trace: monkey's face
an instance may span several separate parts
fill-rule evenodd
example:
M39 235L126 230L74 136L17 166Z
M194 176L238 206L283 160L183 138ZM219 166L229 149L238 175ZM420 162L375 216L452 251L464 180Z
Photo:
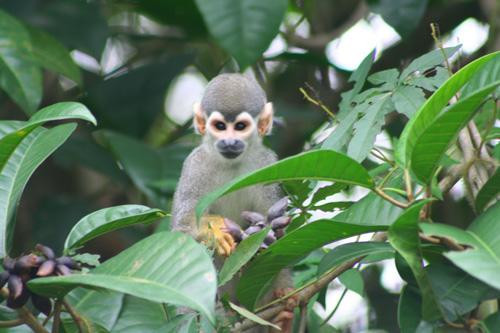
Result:
M211 138L212 143L217 152L225 158L228 159L234 159L243 154L247 147L252 137L256 132L255 120L246 112L241 113L231 121L229 121L219 112L215 111L210 114L207 120L207 133Z
M199 103L194 104L194 124L198 133L204 136L204 141L216 154L220 154L225 159L237 159L254 146L252 143L261 142L261 137L270 133L272 125L273 113L272 103L266 103L263 109L255 119L249 112L242 112L236 115L233 113L224 113L217 111L212 111L208 116L201 107Z

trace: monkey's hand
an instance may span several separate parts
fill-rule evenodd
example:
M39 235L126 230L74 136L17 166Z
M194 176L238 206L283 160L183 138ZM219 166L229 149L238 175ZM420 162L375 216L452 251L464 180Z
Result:
M288 333L292 332L293 321L294 315L294 309L298 304L298 296L294 295L285 300L285 309L279 313L273 320L273 323L277 324L281 329L281 333ZM295 290L292 288L283 288L275 290L274 294L276 298L281 298ZM278 331L272 330L273 333Z
M200 236L202 242L206 244L206 245L215 249L219 255L224 256L229 256L234 250L236 245L235 241L227 229L225 218L219 215L208 215L203 217L201 221L202 225Z

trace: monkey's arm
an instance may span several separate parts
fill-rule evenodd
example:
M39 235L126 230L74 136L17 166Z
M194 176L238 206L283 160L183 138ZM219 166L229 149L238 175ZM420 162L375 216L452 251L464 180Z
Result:
M235 247L234 239L224 229L224 217L216 215L207 215L202 217L199 226L196 220L195 213L195 208L198 201L202 196L213 190L209 175L204 172L204 168L200 168L203 162L203 150L197 149L187 157L184 163L180 179L174 196L174 200L172 210L172 229L184 232L190 235L198 241L203 242L212 247L221 255L228 256Z

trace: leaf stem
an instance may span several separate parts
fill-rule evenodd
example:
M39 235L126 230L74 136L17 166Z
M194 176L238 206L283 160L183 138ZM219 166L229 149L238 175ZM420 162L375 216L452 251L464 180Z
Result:
M410 174L408 169L405 169L404 172L404 177L406 189L406 195L409 202L413 202L414 200L413 192Z
M379 187L375 187L373 190L375 193L384 199L399 207L404 209L408 207L408 204L403 203L393 198L386 193L381 189Z

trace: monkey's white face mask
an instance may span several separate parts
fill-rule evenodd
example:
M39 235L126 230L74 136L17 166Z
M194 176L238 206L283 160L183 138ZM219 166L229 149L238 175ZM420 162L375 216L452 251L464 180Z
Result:
M212 111L208 117L197 102L194 106L194 124L197 132L203 136L206 143L225 159L234 160L241 159L244 154L255 140L261 140L261 137L270 133L272 125L273 111L272 104L268 102L255 120L248 112L242 112L235 116L227 117L222 113L218 111Z

